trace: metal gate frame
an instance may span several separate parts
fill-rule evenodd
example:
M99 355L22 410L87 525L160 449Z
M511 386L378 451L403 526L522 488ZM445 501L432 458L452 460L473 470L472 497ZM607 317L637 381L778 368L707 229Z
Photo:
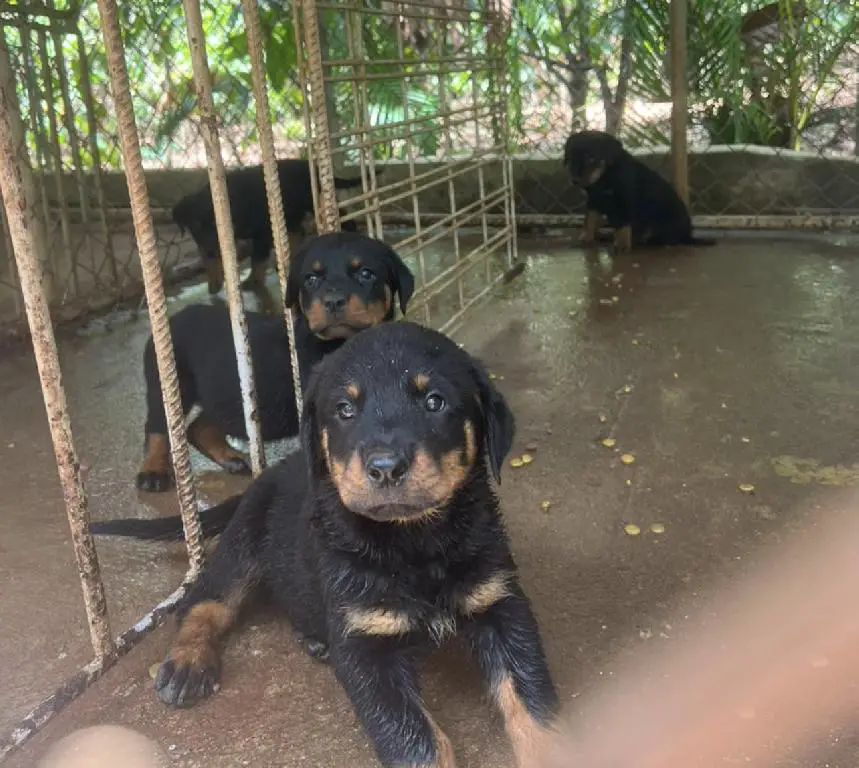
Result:
M88 500L71 426L46 291L46 245L39 218L40 198L29 158L12 69L5 45L0 45L0 187L39 375L80 578L94 658L37 706L8 734L0 736L0 760L25 742L168 616L204 564L203 542L163 284L120 27L117 0L97 0L118 123L121 148L167 420L173 465L189 563L182 585L117 638L112 633L96 549L89 528ZM417 258L421 278L416 303L425 322L431 322L430 300L452 287L457 293L456 309L441 328L452 329L499 281L521 270L517 257L514 200L505 111L506 87L504 72L489 57L499 60L510 14L495 0L487 0L484 10L454 8L421 0L410 0L380 11L396 18L411 17L437 23L444 34L454 24L470 24L480 29L487 39L487 57L470 50L457 63L463 67L490 69L491 83L483 100L474 87L471 105L454 109L447 104L446 79L456 64L448 61L429 73L438 79L441 110L430 118L443 120L445 141L444 164L437 169L417 174L412 140L428 118L407 118L395 128L403 128L410 161L409 179L384 186L376 184L372 146L393 139L376 137L366 109L366 70L352 78L356 112L362 106L364 122L335 138L359 138L363 194L351 201L364 207L348 217L365 216L370 233L382 237L381 207L411 198L416 232L392 246L409 250ZM231 218L199 0L182 0L222 258L253 471L258 476L265 464ZM341 220L333 183L336 148L332 148L325 89L335 78L324 73L333 63L325 60L320 42L319 10L325 7L346 14L352 52L361 51L360 15L380 10L363 8L360 1L341 4L305 0L294 5L311 161L319 176L311 173L319 232L337 231ZM269 111L258 0L242 0L252 72L256 114L281 288L284 292L291 252L283 215ZM423 230L418 192L436 187L447 187L451 211ZM428 279L423 249L448 237L453 240L455 263L440 274ZM458 112L474 128L479 146L472 155L453 159L450 132ZM457 207L455 178L475 173L481 199L462 208ZM289 337L297 404L301 408L301 392L292 313L286 308L284 317ZM483 241L467 253L460 249L459 227L477 221ZM502 166L501 188L487 192L483 169L492 161ZM478 266L484 266L484 281L475 295L466 295L465 278ZM497 128L492 142L481 141L481 120L489 117ZM504 226L490 234L490 222L500 208ZM398 23L398 46L402 57L402 33ZM398 73L404 90L409 75Z

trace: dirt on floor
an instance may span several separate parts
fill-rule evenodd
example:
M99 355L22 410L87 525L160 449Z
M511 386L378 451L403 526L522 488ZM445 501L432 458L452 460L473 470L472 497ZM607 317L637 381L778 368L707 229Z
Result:
M789 536L802 535L859 480L859 258L855 240L735 238L711 247L620 257L584 253L559 240L521 242L527 270L472 313L457 339L484 360L512 405L518 424L514 457L528 451L535 460L521 469L506 465L500 492L525 589L533 600L557 683L571 717L587 711L588 702L611 686L617 662L647 646L669 649L694 629L714 585L742 580L750 567ZM251 616L229 639L221 691L191 711L167 711L155 698L148 668L165 655L170 630L157 630L7 762L12 766L33 766L51 743L78 727L105 722L131 726L158 740L178 767L375 765L367 740L329 670L305 657L284 622L263 612ZM35 368L29 348L0 350L0 732L6 730L91 657L80 591ZM95 518L171 513L176 500L138 495L132 482L142 446L143 396L140 357L148 331L146 319L111 317L61 341L61 356L73 423ZM455 744L459 761L468 768L512 765L500 721L491 711L476 671L459 644L429 655L424 674L427 704ZM185 567L183 547L101 539L98 548L115 634L127 627L177 586ZM832 721L807 751L780 758L778 766L854 768L859 762L859 729ZM242 486L198 457L203 495L220 499Z

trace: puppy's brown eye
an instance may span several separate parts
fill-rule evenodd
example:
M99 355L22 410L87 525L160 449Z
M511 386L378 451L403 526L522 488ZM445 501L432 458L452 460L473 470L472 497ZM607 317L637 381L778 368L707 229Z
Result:
M375 278L375 273L371 269L364 267L359 270L357 274L358 280L363 283L367 283L372 282Z
M349 420L353 418L356 413L354 405L347 401L341 401L336 407L338 417L342 420Z
M318 286L321 280L320 276L313 274L311 274L306 276L304 281L305 287L311 290Z
M443 397L437 393L430 393L425 400L425 406L428 411L433 412L440 412L445 406L445 401Z

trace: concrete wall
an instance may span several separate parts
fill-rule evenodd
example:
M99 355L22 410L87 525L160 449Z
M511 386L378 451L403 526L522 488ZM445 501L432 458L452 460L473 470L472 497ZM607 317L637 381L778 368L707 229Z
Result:
M775 151L759 147L718 146L690 155L691 210L698 215L774 215L835 209L847 213L859 211L859 157L823 157L811 153ZM522 214L561 214L581 212L582 196L570 184L559 158L531 155L514 158L514 175L518 212ZM206 180L206 170L155 170L147 173L152 204L165 210L186 193L200 187ZM421 209L430 212L450 212L447 184L420 193ZM128 206L128 198L124 175L110 172L105 179L107 198L113 206ZM478 199L477 173L468 173L456 179L457 202L460 207ZM635 152L644 161L665 175L669 175L669 159L666 151ZM385 182L407 178L408 166L402 163L385 164ZM501 169L496 165L490 165L484 171L487 190L499 187ZM69 177L65 186L69 200L75 201L78 197L77 184ZM418 163L419 172L438 166L435 162ZM411 211L411 204L402 204L403 211Z
M690 180L692 212L699 215L777 215L803 213L859 214L859 159L853 157L825 158L812 154L733 146L715 148L690 155ZM514 178L518 215L568 215L582 212L583 195L570 184L559 157L531 156L514 157ZM169 209L183 195L204 185L208 174L203 170L154 170L147 173L151 202L159 230L159 248L166 263L175 263L177 256L189 257L190 243L183 244L169 218ZM104 174L106 196L116 215L111 216L112 241L123 282L123 293L139 291L139 271L128 210L129 202L124 174L118 172ZM75 221L72 241L84 244L76 259L90 270L79 270L84 307L92 306L92 297L111 302L113 291L104 291L91 277L103 265L102 237ZM54 220L51 239L58 282L58 300L65 310L73 311L69 290L71 266ZM447 183L419 193L422 212L450 213ZM455 179L457 206L461 208L479 199L478 173L472 171ZM16 316L14 291L0 283L0 324ZM636 152L642 160L668 177L670 162L666 151ZM500 186L502 169L495 163L484 167L484 188L490 192ZM408 165L401 163L385 164L384 181L388 183L408 177ZM72 174L64 178L65 198L74 209L79 205L78 185ZM8 273L9 256L0 237L0 278L5 279ZM436 162L418 162L418 174L442 165ZM57 204L56 185L53 176L45 186ZM411 214L412 206L407 199L397 206L403 214ZM342 175L355 175L354 168Z

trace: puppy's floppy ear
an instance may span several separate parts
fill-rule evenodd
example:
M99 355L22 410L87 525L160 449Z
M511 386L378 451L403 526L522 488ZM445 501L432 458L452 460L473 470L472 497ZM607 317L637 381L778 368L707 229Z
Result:
M306 456L310 482L311 487L315 487L319 480L324 474L326 470L319 429L317 414L317 401L319 390L319 383L324 365L324 361L316 365L310 373L310 379L303 395L303 404L300 431L302 448Z
M483 423L483 433L485 444L485 449L489 464L496 481L500 483L501 467L511 448L515 433L515 420L513 414L501 392L492 384L482 364L474 360L472 371L477 384Z
M309 250L316 238L312 237L304 241L298 249L291 255L284 302L287 308L293 309L299 305L301 286L301 275L306 257Z
M393 280L393 288L398 295L401 310L404 315L409 302L414 292L414 278L412 272L405 264L397 253L392 248L388 247L387 259L389 263L390 270Z

